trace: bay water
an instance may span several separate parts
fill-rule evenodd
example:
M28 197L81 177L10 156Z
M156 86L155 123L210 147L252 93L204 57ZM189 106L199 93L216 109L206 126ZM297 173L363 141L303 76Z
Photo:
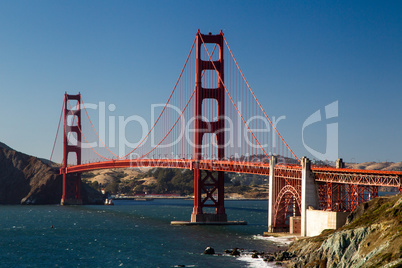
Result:
M252 250L271 252L278 250L279 244L262 238L262 233L267 230L267 201L226 201L225 204L228 220L245 220L249 225L227 226L171 226L170 220L190 220L193 204L193 200L169 199L156 199L152 201L115 201L115 206L61 206L57 205L35 206L0 206L0 267L182 267L270 267L261 259L250 258ZM224 254L224 249L243 248L245 253L240 258ZM209 246L215 249L216 255L204 255L203 251Z

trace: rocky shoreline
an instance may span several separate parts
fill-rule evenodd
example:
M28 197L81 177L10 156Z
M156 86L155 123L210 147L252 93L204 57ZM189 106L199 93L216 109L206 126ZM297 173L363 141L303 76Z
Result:
M393 196L379 197L374 199L369 202L361 204L348 216L347 223L342 227L336 230L324 230L320 235L313 237L307 237L287 236L284 234L266 239L274 242L294 240L287 246L284 242L277 252L268 252L246 251L242 249L235 248L230 250L226 250L222 253L216 253L207 248L204 254L212 254L220 256L246 256L264 261L269 266L279 266L296 268L307 267L314 267L318 268L325 267L332 268L339 267L343 268L352 267L380 267L393 268L402 267L402 194Z
M286 263L286 261L294 257L291 252L283 251L279 250L279 251L271 253L267 252L262 252L254 250L248 251L244 249L239 248L227 249L220 253L216 253L214 249L210 247L208 247L204 250L203 254L207 255L224 256L230 256L234 257L243 258L242 260L247 261L246 258L255 259L255 260L260 259L262 262L274 264L278 266L281 266Z
M288 249L275 255L283 257L284 262L281 263L287 267L362 267L402 267L402 194L389 197L379 197L358 206L358 208L349 215L346 225L337 230L324 230L319 236L306 238L299 238L294 242L290 244Z

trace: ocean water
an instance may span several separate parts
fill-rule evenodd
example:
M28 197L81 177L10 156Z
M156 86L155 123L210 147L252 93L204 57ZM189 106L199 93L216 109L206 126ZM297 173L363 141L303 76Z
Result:
M267 228L267 201L226 201L225 205L229 220L246 220L249 225L241 226L170 226L170 220L189 220L194 201L173 199L156 199L152 201L115 201L115 206L0 206L0 267L177 267L183 265L187 267L270 267L261 259L252 259L248 253L239 258L226 255L202 255L204 249L209 246L214 248L217 253L223 253L225 249L241 248L248 252L254 250L268 252L276 251L280 244L264 239L260 236Z

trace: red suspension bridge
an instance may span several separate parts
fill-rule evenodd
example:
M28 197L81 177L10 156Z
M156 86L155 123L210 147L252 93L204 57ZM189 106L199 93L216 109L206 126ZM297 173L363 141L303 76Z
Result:
M81 95L65 95L59 125L63 122L63 131L58 131L62 135L63 151L60 171L63 176L63 189L62 204L81 204L81 173L92 170L121 168L150 167L189 169L194 171L194 206L191 218L191 222L227 222L224 201L224 172L231 172L257 174L269 176L270 182L269 205L269 227L271 231L288 229L290 215L300 215L308 205L315 205L317 209L335 211L351 211L360 203L377 196L379 186L397 187L401 191L402 172L345 169L340 160L336 168L311 166L307 158L300 160L290 148L267 115L245 78L222 32L217 35L204 35L198 31L179 77L167 101L149 129L142 128L142 139L136 143L131 143L120 132L118 146L116 146L115 130L105 135L105 124L100 118L98 131L91 119ZM144 121L134 116L119 122L125 126L132 121L140 124ZM58 140L56 136L55 147Z

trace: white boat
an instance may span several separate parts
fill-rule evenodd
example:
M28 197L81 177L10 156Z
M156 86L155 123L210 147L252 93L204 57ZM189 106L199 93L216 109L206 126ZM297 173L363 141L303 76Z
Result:
M105 203L103 204L108 205L114 205L114 203L112 199L105 199Z

